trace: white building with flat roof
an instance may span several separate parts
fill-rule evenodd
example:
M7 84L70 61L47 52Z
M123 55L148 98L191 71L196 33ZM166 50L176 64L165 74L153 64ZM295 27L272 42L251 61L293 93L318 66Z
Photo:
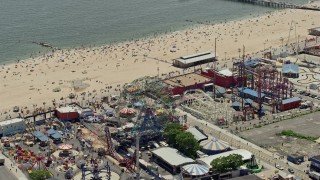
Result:
M193 66L200 65L205 63L212 62L217 60L217 56L215 52L207 51L203 52L202 52L191 55L185 56L183 56L179 58L174 60L173 65L177 67L183 68L187 68Z
M16 118L14 119L3 121L0 122L0 137L6 136L9 135L18 133L22 133L22 132L26 131L26 124L24 119L20 118Z
M169 147L160 147L156 149L151 151L153 159L163 167L175 173L175 172L179 171L179 168L184 165L189 164L194 162L194 160L188 157L187 157L181 153L176 149Z
M206 140L209 138L201 132L196 128L195 127L191 127L186 130L186 131L191 133L198 142L205 140Z

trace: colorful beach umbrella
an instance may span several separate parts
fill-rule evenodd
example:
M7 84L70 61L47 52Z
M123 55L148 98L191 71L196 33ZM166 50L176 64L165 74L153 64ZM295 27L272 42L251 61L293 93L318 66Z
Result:
M200 143L200 144L202 147L202 149L212 151L223 151L230 148L228 144L222 142L215 138L210 139L212 140L207 140Z
M182 167L182 168L186 174L187 173L189 175L194 176L198 176L206 174L209 172L209 168L206 167L206 166L198 164L189 164Z

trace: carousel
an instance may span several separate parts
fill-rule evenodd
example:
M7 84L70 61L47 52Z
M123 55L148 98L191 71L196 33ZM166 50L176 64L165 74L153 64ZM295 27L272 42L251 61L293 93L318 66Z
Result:
M201 147L201 151L209 155L217 154L222 152L230 150L230 146L226 143L221 141L216 138L211 138L213 139L202 141L200 144Z
M197 178L201 178L199 177L204 176L208 174L209 170L210 169L205 166L200 164L190 164L186 165L182 167L182 171L185 177Z

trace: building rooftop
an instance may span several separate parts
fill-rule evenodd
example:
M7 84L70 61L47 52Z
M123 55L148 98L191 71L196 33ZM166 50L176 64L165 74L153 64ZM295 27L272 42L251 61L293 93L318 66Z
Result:
M240 106L240 102L236 101L232 103L232 106L235 107L239 107Z
M243 91L244 94L246 94L256 97L258 97L258 92L249 88L244 87L244 88L241 87L237 89L241 92ZM264 96L266 95L263 93L260 94L262 98Z
M309 161L310 161L320 164L320 155L316 155L318 156L314 156L310 158L309 157Z
M213 52L209 51L205 51L205 52L198 53L190 55L179 57L181 58L175 59L178 61L184 64L188 64L202 61L210 59L214 59L216 56L217 55Z
M78 109L74 107L68 106L64 107L60 107L55 110L59 111L61 113L74 112L78 112Z
M254 101L248 98L246 99L244 99L244 103L250 104L254 103L252 102Z
M59 133L57 131L56 133L51 135L51 137L55 139L60 139L64 137Z
M245 88L241 87L237 89L241 92L243 91L244 94L246 94L256 97L258 97L258 92L249 88L243 87ZM261 93L261 97L264 97L266 95L263 93Z
M153 154L164 161L170 165L175 166L186 165L184 164L193 163L194 161L194 160L182 154L176 149L169 147L161 147L157 149L151 151L152 153Z
M192 128L188 128L187 131L188 133L189 131L192 135L193 133L193 135L197 141L200 141L208 139L208 137L201 132L196 128L194 127L190 127Z
M47 132L48 135L51 135L56 133L57 132L53 129L49 129Z
M252 153L246 150L242 149L238 149L230 151L229 151L213 155L201 158L197 158L199 159L195 160L202 164L206 165L206 166L211 168L211 167L210 163L214 160L221 157L225 157L230 155L233 154L238 154L243 156L243 160L245 161L246 160L250 160L252 155Z
M293 102L300 101L302 100L298 97L293 97L288 99L282 100L282 104L287 104Z
M282 67L282 73L299 73L299 66L296 64L284 64Z
M244 66L247 67L248 66L252 67L257 65L258 63L259 65L259 60L255 59L248 59L250 60L244 61Z
M26 121L24 119L20 118L13 118L15 119L5 120L7 121L2 121L0 122L0 126L5 126L16 123L22 122Z
M320 32L320 27L317 27L313 28L309 29L309 30L318 31Z
M164 80L165 83L171 86L176 87L184 87L194 85L195 83L199 83L210 82L211 80L211 79L195 73L191 73L189 74L182 75L174 77L173 77L169 79Z
M225 69L218 72L218 73L223 75L226 76L232 76L233 74L229 69Z

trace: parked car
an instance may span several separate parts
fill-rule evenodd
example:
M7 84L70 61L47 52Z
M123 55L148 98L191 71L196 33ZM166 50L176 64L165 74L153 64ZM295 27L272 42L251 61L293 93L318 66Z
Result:
M299 90L298 92L299 94L303 94L307 92L303 90Z
M288 171L292 174L294 174L294 170L292 168L288 168Z
M90 116L85 119L84 120L85 122L90 123L101 123L101 121L98 117L92 116Z
M280 170L284 170L284 168L278 164L276 164L275 167Z
M314 98L318 96L314 94L312 94L311 93L310 97Z
M307 93L304 93L305 96L310 96L311 93L305 92Z

